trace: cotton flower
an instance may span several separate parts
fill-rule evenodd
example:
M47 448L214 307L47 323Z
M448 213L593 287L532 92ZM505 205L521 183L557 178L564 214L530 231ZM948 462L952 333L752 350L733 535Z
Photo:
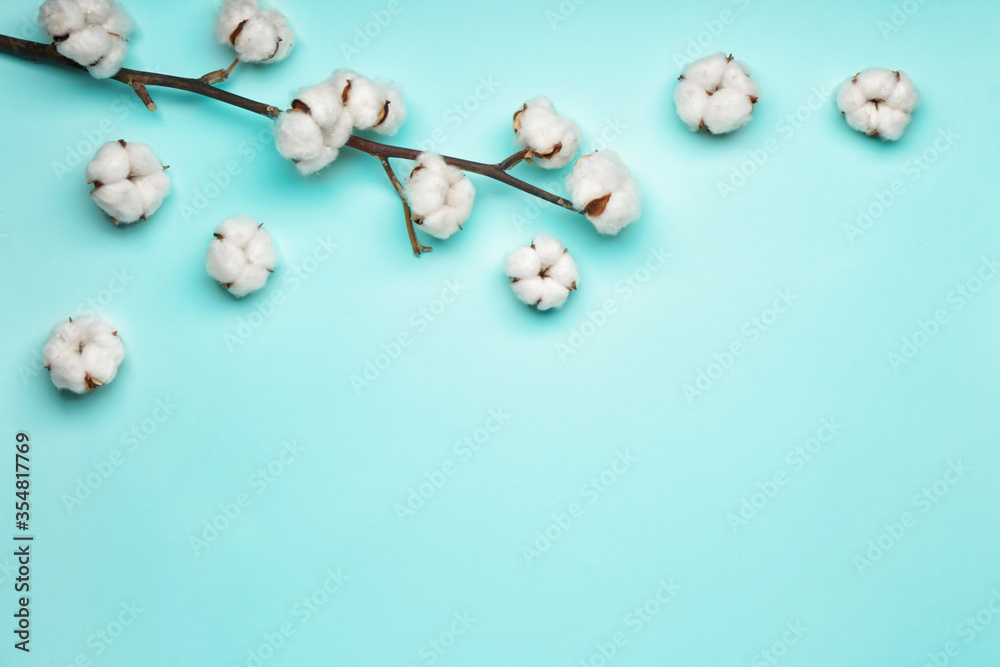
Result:
M703 127L711 134L725 134L740 128L752 120L752 112L759 95L758 87L749 77L749 71L745 64L721 53L717 53L691 63L682 73L674 92L674 98L678 115L693 132Z
M394 86L377 83L365 78L350 70L336 70L330 80L330 84L339 94L343 104L352 118L354 127L361 130L371 129L381 134L394 135L406 118L406 110L398 90Z
M566 188L574 207L583 212L600 234L613 235L641 216L641 195L627 168L614 151L596 151L578 159L566 181Z
M511 286L516 296L524 303L540 310L547 310L561 307L567 299L570 292L577 289L579 278L579 273L576 263L563 245L553 237L540 235L535 238L530 246L521 247L506 255L504 262L504 269L511 281Z
M109 78L119 71L127 52L127 40L133 28L132 23L119 6L111 0L47 0L41 5L38 16L38 22L46 31L55 44L58 53L83 66L96 78Z
M576 124L555 112L552 103L543 95L527 102L513 115L513 126L518 142L529 150L526 159L529 163L535 158L542 158L536 164L547 169L557 169L569 163L576 154L580 143L580 131Z
M851 128L871 136L878 136L887 141L894 141L900 139L910 119L910 115L919 103L919 95L908 76L902 72L883 69L869 69L859 73L841 87L837 99L838 107Z
M149 147L142 143L119 140L106 143L97 152L86 170L87 183L95 186L90 194L95 203L108 214L115 223L133 223L140 219L145 220L159 208L170 190L170 179L163 166Z
M445 239L460 229L470 215L475 196L475 190L471 183L459 169L446 164L441 156L433 153L423 153L418 156L417 163L410 175L405 192L414 222L420 225L422 229L436 238Z
M273 11L260 11L255 0L226 0L221 9L215 25L215 31L220 44L231 44L240 61L254 63L271 63L280 61L288 56L294 45L294 35L281 14Z
M111 382L114 378L125 354L124 346L116 331L106 321L94 316L86 316L73 320L72 318L55 326L42 352L42 356L54 385L58 388L65 389L81 394Z
M238 299L263 287L277 263L277 255L270 233L254 220L244 215L239 215L225 220L215 229L215 239L210 243L206 258L207 273Z
M384 134L393 134L405 119L406 111L398 92L394 87L374 83L348 70L338 70L329 80L301 90L288 111L280 113L275 124L276 147L282 156L293 161L301 175L314 174L334 161L354 129L371 129Z

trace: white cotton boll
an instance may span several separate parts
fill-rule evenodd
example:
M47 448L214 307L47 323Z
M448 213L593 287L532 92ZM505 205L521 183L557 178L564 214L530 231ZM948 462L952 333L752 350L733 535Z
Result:
M868 100L857 85L852 84L849 80L838 92L837 103L839 110L845 113L851 113L861 108Z
M878 121L878 131L881 137L888 141L896 141L901 137L906 127L910 120L909 114L894 108L886 104L879 106Z
M563 251L555 262L545 270L545 275L568 289L574 289L579 281L580 277L578 268L575 262L568 252Z
M377 122L372 128L377 133L388 136L394 135L405 121L407 116L406 108L399 91L394 86L386 85L382 87L382 91L385 102L383 109L384 114L381 121Z
M85 22L91 25L102 25L111 17L112 11L112 4L107 0L75 0L83 14Z
M105 184L91 191L91 197L100 208L118 223L134 223L143 216L143 199L142 194L134 183L130 179L117 182Z
M278 62L285 59L291 52L295 43L294 33L287 24L285 18L277 12L273 11L264 11L261 15L270 22L275 27L276 35L278 39L278 46L276 52L268 62Z
M912 81L904 72L898 72L899 80L886 100L887 104L895 109L909 114L919 104L919 94L913 85Z
M130 35L134 28L133 22L117 4L113 2L106 2L107 9L106 13L103 9L95 10L94 16L104 15L106 17L99 23L107 32L125 39Z
M547 169L555 169L567 165L576 154L580 143L580 132L576 124L555 112L553 105L546 97L540 96L529 101L514 115L514 129L518 142L532 152L532 158L539 159L535 164Z
M677 114L689 129L696 131L703 127L711 134L726 134L742 127L752 120L752 111L759 94L759 88L749 77L749 70L745 64L719 53L694 62L684 70L674 92L674 98Z
M81 394L112 381L125 355L124 346L111 325L97 317L86 316L62 322L55 327L42 351L42 356L53 383L57 388L66 389Z
M263 287L277 263L277 254L270 233L249 217L241 215L224 220L216 229L215 234L216 238L210 243L206 257L206 269L209 275L222 285L235 297L241 298Z
M242 23L242 27L233 43L234 49L238 58L245 62L264 62L276 54L278 45L277 31L274 25L261 16L253 16Z
M725 54L720 52L706 57L689 64L684 70L682 74L683 79L693 82L704 90L712 92L719 88L722 83L723 75L729 60Z
M508 277L512 279L525 279L538 276L541 271L541 262L535 249L529 246L522 246L511 252L507 253L504 259L504 269Z
M640 217L641 213L641 194L636 183L628 178L611 196L602 214L598 216L588 216L598 232L604 235L616 235L626 226Z
M919 95L911 80L905 73L884 69L867 69L844 83L838 93L837 104L849 126L870 136L878 136L885 141L894 141L900 139L911 118L910 114L919 102Z
M247 264L243 249L233 244L218 239L210 244L208 253L206 257L206 266L208 274L219 283L225 285L235 282L243 272Z
M215 24L215 32L220 44L226 43L232 44L231 38L234 31L245 21L255 16L258 12L258 6L255 0L227 0L222 6Z
M90 74L96 78L101 79L108 78L116 74L121 68L127 52L127 40L118 37L112 36L111 46L105 55L94 65L88 68Z
M579 158L566 182L567 191L575 208L583 212L601 234L614 235L641 216L641 197L640 192L629 171L614 151L601 151Z
M702 124L704 109L708 101L709 97L705 90L700 86L692 81L682 80L677 85L674 92L674 99L678 115L685 124L693 131L698 130Z
M130 174L130 168L129 154L119 141L110 141L100 147L92 160L88 165L86 171L87 182L92 183L96 182L109 183L125 180Z
M148 145L138 142L126 142L125 149L128 157L130 168L130 175L135 176L144 176L164 171L163 167L159 160Z
M295 167L299 174L303 176L310 176L318 172L336 160L339 154L339 149L328 144L324 143L321 147L319 155L310 159L296 160Z
M542 270L546 270L558 261L564 254L565 249L561 242L553 237L545 235L538 235L533 239L532 246L539 258Z
M534 238L532 245L519 248L507 254L504 259L504 269L511 281L511 288L519 300L540 310L545 310L561 307L566 301L570 291L577 289L579 280L579 272L575 262L560 242L551 236L539 235Z
M143 210L142 215L148 217L157 211L170 191L171 181L162 169L157 172L143 176L133 178L132 181L140 192Z
M279 114L274 127L277 151L287 159L302 161L313 160L319 156L323 147L323 132L314 119L305 112L295 109Z
M756 97L759 95L759 88L749 77L749 71L745 64L739 61L733 60L726 67L723 74L721 87L725 90L734 90L747 96Z
M85 24L85 16L82 8L76 0L46 0L40 7L37 21L40 26L44 28L50 37L61 37L83 28Z
M347 90L348 99L345 106L354 120L355 127L359 129L370 129L379 121L385 107L385 99L381 86L360 76L355 76L349 79L350 86Z
M864 96L870 100L886 100L897 83L897 79L895 73L889 70L883 69L868 69L858 74L855 78L855 83Z
M308 108L307 112L320 127L332 126L345 113L339 92L327 81L319 84L302 89L295 98Z
M215 233L224 238L227 244L241 250L246 248L255 237L260 229L257 222L248 216L244 215L237 215L226 219L217 226Z
M733 131L747 124L752 118L753 104L747 94L733 89L723 88L709 96L704 111L703 119L706 127L711 134L725 134Z
M454 234L469 217L475 199L475 190L471 183L460 170L445 163L441 156L430 153L423 153L418 156L417 163L411 174L405 190L414 220L420 224L422 229L436 238L445 239Z
M90 197L110 216L118 223L130 223L149 217L160 207L170 190L170 180L162 165L149 146L139 142L126 142L121 140L105 143L97 152L86 168L87 180L95 185Z
M62 55L80 64L88 67L97 63L112 47L112 36L100 26L88 26L80 30L72 32L67 39L56 44L57 51Z

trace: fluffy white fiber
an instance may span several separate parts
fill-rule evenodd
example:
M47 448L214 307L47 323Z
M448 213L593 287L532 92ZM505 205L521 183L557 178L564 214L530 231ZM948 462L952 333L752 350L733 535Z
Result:
M641 194L628 169L614 151L595 152L578 159L566 181L566 188L574 207L583 212L601 234L613 235L641 216Z
M406 188L406 197L410 207L414 222L420 225L422 229L436 238L445 239L454 234L469 217L475 199L475 190L468 178L458 169L445 163L441 156L433 153L423 153L418 156L417 163L411 173Z
M703 127L711 134L725 134L740 128L752 120L752 112L759 95L758 87L749 77L749 71L745 64L721 53L717 53L693 62L683 71L673 94L678 115L693 132Z
M371 129L382 134L394 134L406 118L406 110L398 90L392 86L375 83L349 70L337 70L329 80L301 90L289 109L278 116L275 126L276 147L282 156L293 161L301 175L312 175L337 159L340 149L350 137L354 129Z
M270 63L281 61L289 55L295 43L294 35L281 14L273 11L261 11L258 7L256 0L227 0L222 7L216 22L215 31L220 44L230 44L241 62Z
M909 77L902 72L883 69L867 69L843 84L838 94L837 103L849 126L870 136L878 136L887 141L897 141L910 121L911 113L919 103L919 95Z
M119 140L106 143L97 152L86 170L87 182L95 186L90 194L95 203L116 223L131 223L148 218L159 208L170 190L170 179L163 166L149 147L142 143Z
M580 131L576 124L555 112L552 103L543 95L525 103L522 108L514 114L513 123L515 134L519 143L529 149L528 160L540 159L535 163L546 169L554 169L562 167L569 163L576 154L580 143Z
M241 298L263 287L277 263L277 254L270 233L254 220L244 215L227 218L215 229L215 239L210 243L206 258L206 269L210 276L237 298Z
M40 8L37 20L54 42L58 53L83 66L96 78L107 78L119 72L127 52L127 40L133 28L131 21L113 0L46 0Z
M124 345L114 329L105 320L92 316L84 316L75 320L70 319L55 326L41 353L54 386L81 394L112 381L125 355Z
M504 260L504 269L511 281L511 286L516 296L524 303L540 310L547 310L561 307L566 301L570 292L577 289L579 280L579 272L576 263L563 245L553 237L542 235L535 237L531 245L518 248L507 254Z

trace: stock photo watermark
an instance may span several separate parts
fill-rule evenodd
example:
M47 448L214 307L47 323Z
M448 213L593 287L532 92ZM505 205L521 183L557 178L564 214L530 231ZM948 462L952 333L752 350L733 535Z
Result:
M694 61L704 57L719 49L713 46L725 31L727 27L735 23L739 15L750 7L752 0L732 0L731 4L735 9L724 8L710 18L703 21L701 25L702 29L687 38L684 52L676 51L672 55L675 68L682 69Z
M997 260L997 255L990 257L982 257L979 267L965 279L955 284L946 297L945 304L935 309L929 317L917 321L915 329L909 334L903 336L897 346L887 352L887 360L892 371L899 371L901 367L912 362L941 332L951 322L953 317L977 297L1000 273L1000 264Z
M954 628L955 639L950 639L935 649L926 652L926 660L922 667L946 667L952 663L952 658L959 656L964 648L968 648L978 637L991 628L993 623L1000 615L1000 585L989 590L989 597L983 604L967 615Z
M521 554L529 568L571 529L585 514L587 506L592 505L609 491L625 475L629 472L638 459L629 449L615 451L615 459L608 467L582 484L579 491L580 500L570 502L565 511L551 514L549 523L540 529L536 530L532 542L521 547Z
M433 637L422 644L418 651L418 655L422 660L424 665L433 665L440 659L454 646L457 641L468 633L478 619L467 610L452 613L452 619L446 628ZM416 663L411 662L409 667L416 667Z
M900 513L897 518L883 524L883 530L878 536L868 541L865 551L852 559L859 576L863 577L910 533L917 525L921 517L927 515L949 494L953 487L971 472L971 468L963 464L960 458L948 462L948 466L939 477L913 495L909 509Z
M901 168L902 177L894 179L888 186L876 190L867 204L858 207L853 221L843 223L843 230L848 241L854 243L876 225L909 190L910 186L916 184L932 166L936 164L962 136L949 127L939 130L932 144L918 154L906 161Z
M623 305L632 300L636 295L650 280L654 274L664 267L671 256L662 246L650 250L644 262L636 269L626 274L614 284L610 295L603 300L598 307L588 310L583 320L571 328L569 336L564 340L557 341L554 348L561 361L566 362L568 358L576 354L601 330Z
M190 535L188 539L194 556L200 556L241 518L257 497L261 495L295 464L306 449L293 440L286 440L277 455L249 476L244 489L230 499L219 504L217 513L203 521L199 532Z
M755 489L741 497L738 509L726 515L726 520L732 532L736 534L740 528L747 526L778 494L792 479L794 474L804 469L806 465L817 457L834 439L844 426L833 417L822 419L813 436L789 449L784 458L785 466L779 468L755 485Z
M780 639L774 641L766 648L753 655L751 662L751 667L769 667L778 663L788 654L790 649L797 644L810 629L803 626L800 620L786 622Z
M404 524L426 505L426 503L436 496L453 476L462 469L463 464L468 463L491 443L495 434L506 424L510 417L500 405L489 409L487 416L480 425L454 443L452 449L453 457L447 458L434 468L424 474L421 481L410 487L404 501L393 504L393 510L401 524Z
M801 297L787 288L777 291L771 304L743 323L739 330L740 336L733 340L719 352L715 353L705 367L698 370L693 382L683 384L681 389L689 404L693 404L731 371L737 362L749 349L753 344L757 343Z

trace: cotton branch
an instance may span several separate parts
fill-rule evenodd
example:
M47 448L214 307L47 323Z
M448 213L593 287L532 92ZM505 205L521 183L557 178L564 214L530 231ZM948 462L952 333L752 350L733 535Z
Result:
M215 87L211 83L223 81L233 66L226 70L220 70L196 79L123 68L110 78L130 86L149 110L157 110L148 90L149 87L174 88L213 99L273 119L281 113L280 108L233 94ZM446 163L461 170L485 176L543 200L577 213L581 213L566 199L511 176L507 171L527 157L529 149L525 149L496 164L483 163L446 156L442 156ZM352 134L345 145L378 158L384 165L394 187L403 199L404 208L407 212L407 226L415 255L431 250L417 242L404 193L386 159L393 158L416 160L422 151L414 149L388 145ZM60 65L82 73L86 72L85 68L59 54L53 45L40 43L0 34L0 52L39 62Z

